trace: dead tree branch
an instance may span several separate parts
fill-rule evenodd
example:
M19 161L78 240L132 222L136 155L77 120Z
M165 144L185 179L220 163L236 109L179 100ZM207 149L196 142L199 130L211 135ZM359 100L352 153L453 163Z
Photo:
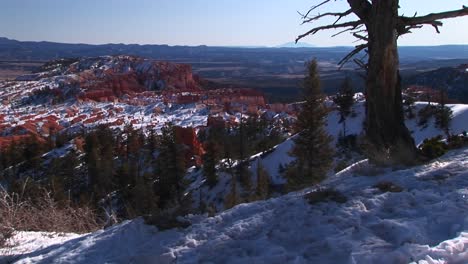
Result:
M410 32L410 29L419 28L423 25L430 25L434 27L437 33L440 33L439 26L442 26L444 24L439 20L443 19L452 18L468 15L468 7L464 6L463 5L462 9L444 12L438 13L433 13L423 16L416 16L410 17L400 16L399 19L398 32L400 35L405 34Z
M340 65L340 68L345 64L352 58L357 54L363 50L368 47L368 44L359 44L361 45L357 45L354 50L353 50L349 53L340 61L339 61L338 65Z
M301 39L309 35L313 35L322 30L334 29L343 28L350 28L347 30L352 30L363 24L363 22L359 20L356 21L346 22L345 23L328 25L317 27L313 28L307 32L303 34L298 36L296 39L296 43Z
M344 12L329 12L321 14L316 15L318 16L310 17L303 17L304 21L300 24L310 23L311 22L327 16L338 17L333 24L335 24L342 18L351 14L352 12L352 10L350 9Z
M356 30L362 27L364 25L360 24L362 25L358 25L358 26L346 29L332 35L332 37L334 37L346 32Z
M310 8L306 14L304 16L303 14L303 19L308 17L308 16L312 11L325 4L331 1L332 0L326 0L322 2L321 3Z

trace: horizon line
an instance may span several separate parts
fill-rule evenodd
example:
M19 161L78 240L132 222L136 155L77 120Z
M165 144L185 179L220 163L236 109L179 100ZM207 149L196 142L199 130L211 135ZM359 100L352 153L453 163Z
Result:
M45 40L21 40L0 36L0 40L2 38L12 41L23 42L50 43L57 44L80 45L100 46L107 45L127 45L150 46L157 46L180 47L202 47L225 48L249 48L253 49L258 48L266 48L289 49L303 49L326 48L355 48L355 45L347 45L325 46L316 46L313 44L306 42L298 42L313 46L309 47L281 47L281 45L289 44L294 42L294 41L282 43L274 46L260 45L210 45L204 44L194 45L180 44L170 45L172 44L140 43L122 43L124 42L117 43L113 42L103 43L95 43L73 42L61 42ZM468 43L464 44L451 44L429 45L398 45L398 47L431 47L454 46L468 46Z

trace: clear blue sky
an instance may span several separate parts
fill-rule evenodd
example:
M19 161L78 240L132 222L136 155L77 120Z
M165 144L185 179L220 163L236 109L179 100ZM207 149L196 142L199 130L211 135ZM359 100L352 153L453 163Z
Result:
M221 45L225 46L246 45L259 45L272 46L295 40L296 36L308 30L312 25L300 25L300 18L296 11L306 12L310 6L320 1L314 0L0 0L0 36L21 40L42 40L72 43L91 43L95 44L108 43L166 44L173 45ZM428 26L400 39L400 45L468 44L468 16L466 17L446 20L440 34L436 34L432 27ZM418 15L460 8L463 4L468 5L468 0L400 0L400 12L411 16L418 10ZM329 31L304 39L304 41L319 46L353 45L353 38L347 34L330 39L333 32ZM331 9L344 10L347 6L346 0L338 0L319 11L324 12Z

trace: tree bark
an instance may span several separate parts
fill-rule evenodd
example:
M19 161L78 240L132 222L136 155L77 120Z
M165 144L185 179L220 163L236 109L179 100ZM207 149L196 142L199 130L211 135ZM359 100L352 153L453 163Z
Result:
M366 132L372 151L370 156L373 162L384 165L401 164L416 163L417 154L414 141L404 123L404 117L401 94L401 86L398 68L399 62L397 43L397 33L396 26L398 22L398 0L382 0L380 1L373 1L372 8L366 27L368 32L368 47L369 57L368 70L366 84Z
M367 70L366 89L366 124L365 128L368 140L369 152L370 159L375 163L386 165L401 164L413 164L418 162L418 153L411 135L404 122L404 118L399 71L399 62L397 46L397 37L409 33L415 28L419 28L423 25L432 25L439 32L438 27L442 25L441 19L458 17L468 15L468 7L464 6L460 9L444 12L412 17L399 16L398 12L399 0L347 0L350 9L343 12L327 12L316 16L308 17L309 13L332 0L324 0L319 4L314 6L302 17L306 23L325 17L338 17L333 24L313 28L304 34L297 36L296 42L308 35L313 35L322 30L335 29L342 30L333 36L346 32L351 32L357 39L367 42L359 45L338 64L342 65L347 62L355 55L367 48L369 57L367 65L357 60L360 66ZM358 16L357 20L340 23L336 22L352 13ZM363 36L358 33L363 24L369 36Z

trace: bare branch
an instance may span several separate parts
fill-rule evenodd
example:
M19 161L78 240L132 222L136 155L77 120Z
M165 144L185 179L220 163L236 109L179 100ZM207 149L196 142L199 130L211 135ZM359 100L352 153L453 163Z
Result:
M341 69L344 64L345 64L352 58L357 54L363 50L368 47L368 44L361 44L357 46L356 46L354 50L353 50L344 57L338 64L338 66L339 64Z
M367 36L363 36L355 32L354 34L353 32L353 36L357 38L358 40L362 40L367 42L369 40Z
M421 28L424 26L422 25L412 25L414 26L409 26L401 29L399 30L398 31L398 35L400 36L404 34L411 33L411 29L417 28Z
M344 12L329 12L321 14L319 14L316 16L308 18L303 16L304 20L301 24L309 23L311 22L327 16L333 16L338 17L336 21L332 24L335 24L342 18L352 13L352 10L350 9Z
M334 37L343 33L347 32L348 31L352 31L360 28L364 25L360 24L362 25L358 25L358 26L346 29L332 35L332 37Z
M363 22L359 20L355 21L347 22L344 23L331 25L327 25L313 28L307 32L303 34L298 36L296 39L296 43L301 39L309 35L313 35L322 30L334 29L341 28L350 28L350 30L356 29L359 26L363 24Z
M321 6L331 1L332 0L326 0L322 2L321 3L310 8L307 13L303 16L303 18L307 18L310 13L311 12Z
M400 16L399 27L400 31L404 32L403 28L408 30L408 27L413 28L418 28L414 26L427 24L433 26L439 34L438 27L444 25L438 20L457 17L468 15L468 7L464 6L463 5L462 9L444 12L438 13L433 13L423 16L418 16L410 17Z
M442 26L442 22L436 21L432 22L434 23L430 23L435 29L437 33L440 33L438 26L440 26L438 25Z
M353 59L354 62L362 69L367 71L368 65L368 64L363 62L362 59Z

